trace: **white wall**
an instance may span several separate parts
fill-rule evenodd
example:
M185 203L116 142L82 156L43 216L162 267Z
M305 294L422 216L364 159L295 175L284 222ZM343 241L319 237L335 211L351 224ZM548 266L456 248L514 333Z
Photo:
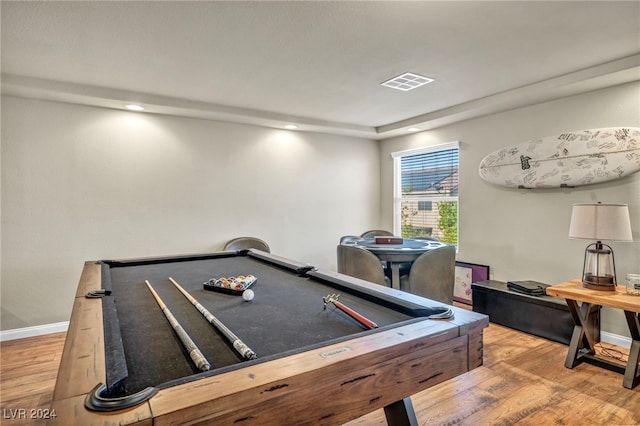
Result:
M220 249L225 241L236 236L257 236L266 240L277 254L325 268L335 268L335 247L340 236L373 228L379 225L380 200L378 143L370 140L277 130L194 119L163 116L8 97L2 97L2 235L1 270L2 331L68 320L75 290L84 260L213 251Z
M382 214L381 221L390 229L392 225L393 167L391 152L459 140L461 144L460 163L460 205L459 210L460 240L458 260L490 265L492 278L503 281L529 279L552 284L580 277L585 248L589 241L567 239L572 204L598 201L629 204L634 243L610 243L614 250L618 280L623 283L626 273L640 273L640 173L612 182L568 189L524 190L495 186L482 181L478 174L478 166L483 157L497 149L534 138L556 134L566 131L603 127L626 126L640 127L640 83L636 82L459 123L433 130L383 141L381 149ZM613 333L629 336L622 314L605 311L603 328Z

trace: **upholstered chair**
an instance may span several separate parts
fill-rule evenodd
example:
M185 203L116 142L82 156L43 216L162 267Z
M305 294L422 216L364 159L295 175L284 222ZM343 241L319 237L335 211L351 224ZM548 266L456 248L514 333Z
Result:
M385 275L379 258L370 252L364 249L358 247L345 245L337 245L337 266L338 272L347 275L383 285L389 286L388 279Z
M376 236L391 236L395 235L391 232L383 230L370 230L365 232L360 236L363 238L372 238Z
M431 236L414 236L416 237L412 237L412 239L419 240L436 241L440 241L439 238Z
M223 250L228 251L232 251L248 249L256 249L261 250L266 252L270 252L270 248L268 244L264 241L258 238L254 237L239 237L228 241L224 246Z
M347 243L353 241L361 240L362 238L362 237L355 235L345 235L340 238L340 243L342 244Z
M413 262L408 275L401 278L400 289L405 291L447 304L452 304L453 299L455 276L455 262L456 248L452 245L447 245L426 252L419 257Z

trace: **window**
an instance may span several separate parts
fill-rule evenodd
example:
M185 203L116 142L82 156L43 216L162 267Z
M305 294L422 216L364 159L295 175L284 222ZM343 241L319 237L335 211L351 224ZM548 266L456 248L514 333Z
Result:
M432 210L432 201L418 201L418 210Z
M394 233L406 238L421 236L437 237L441 242L458 245L458 184L459 153L458 142L425 148L393 153L394 163Z

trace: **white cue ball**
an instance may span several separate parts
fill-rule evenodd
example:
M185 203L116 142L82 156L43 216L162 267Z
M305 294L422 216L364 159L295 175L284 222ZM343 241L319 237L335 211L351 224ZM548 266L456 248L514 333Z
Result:
M254 291L250 289L246 289L242 294L243 299L246 301L252 301L254 297Z

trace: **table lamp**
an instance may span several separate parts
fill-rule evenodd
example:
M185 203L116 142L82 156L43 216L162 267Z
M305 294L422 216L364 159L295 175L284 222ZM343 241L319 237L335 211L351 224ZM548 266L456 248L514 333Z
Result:
M585 288L607 291L615 291L617 282L615 269L614 254L611 247L602 243L602 240L615 241L633 241L628 208L627 204L603 204L599 202L595 204L573 204L569 233L569 239L586 239L595 240L596 242L588 245L585 251L582 280Z

